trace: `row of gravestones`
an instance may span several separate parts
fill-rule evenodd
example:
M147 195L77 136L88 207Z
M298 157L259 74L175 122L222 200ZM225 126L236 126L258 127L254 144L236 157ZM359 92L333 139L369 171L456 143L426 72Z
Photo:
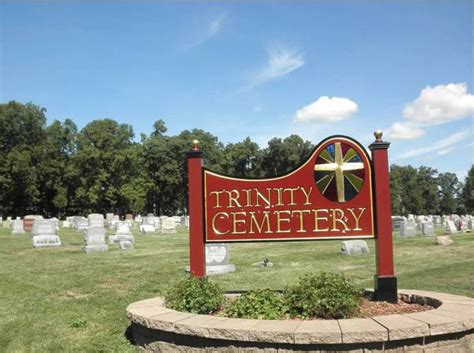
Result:
M189 228L189 216L175 216L171 217L163 216L157 217L150 214L145 217L140 217L139 219L135 219L137 223L141 223L139 227L141 233L145 234L154 233L158 231L163 234L173 234L177 232L177 227L182 227Z
M85 244L82 250L87 253L108 251L108 246L105 242L106 229L105 228L105 220L102 214L91 214L87 216L88 226L83 231ZM132 249L135 241L131 231L131 221L126 221L120 222L114 222L114 234L108 237L109 244L118 244L119 248L123 250L127 250Z
M456 234L459 232L474 232L474 217L470 216L457 216L457 218L450 216L427 216L407 217L394 216L392 219L393 230L399 230L401 236L407 237L414 236L418 229L423 235L430 236L435 236L435 227L444 227L445 234Z
M31 233L32 244L34 248L50 247L56 247L62 245L58 235L59 223L57 219L43 219L42 217L38 217L35 219L25 217L25 220L17 219L13 220L11 224L12 228L12 235L25 234L27 231Z

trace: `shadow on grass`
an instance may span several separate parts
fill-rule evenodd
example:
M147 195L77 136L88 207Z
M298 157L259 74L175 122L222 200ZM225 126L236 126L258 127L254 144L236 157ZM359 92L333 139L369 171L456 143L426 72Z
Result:
M135 345L137 345L136 344L133 333L132 325L129 325L126 329L124 335L126 339L131 343L129 344Z

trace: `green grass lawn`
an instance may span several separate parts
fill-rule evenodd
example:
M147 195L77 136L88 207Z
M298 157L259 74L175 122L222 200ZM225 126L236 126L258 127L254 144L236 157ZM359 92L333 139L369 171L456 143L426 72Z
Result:
M125 316L125 308L131 302L164 294L167 289L173 282L185 277L183 269L188 263L188 232L182 231L174 235L136 235L135 249L131 251L120 251L117 246L109 246L109 252L91 254L81 253L83 236L75 231L62 229L60 233L62 244L61 248L33 249L29 235L12 236L9 229L0 228L0 352L138 352L137 348L130 344L124 335L129 323ZM370 256L356 257L346 257L339 254L340 241L324 241L320 242L299 242L232 244L230 248L230 262L236 265L236 273L211 277L226 290L246 290L266 287L280 289L304 273L324 271L341 271L365 287L372 287L375 268L374 241L368 241L371 252ZM436 246L434 237L394 238L395 258L395 268L400 288L432 290L474 297L474 234L452 236L454 244L448 247ZM250 265L267 257L275 264L272 268L255 268Z

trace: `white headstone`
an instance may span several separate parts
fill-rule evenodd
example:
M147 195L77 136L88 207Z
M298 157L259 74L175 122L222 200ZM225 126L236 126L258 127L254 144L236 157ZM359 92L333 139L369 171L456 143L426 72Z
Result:
M400 223L400 236L409 237L414 236L415 234L415 224L413 221L407 220L409 221L404 221Z
M119 246L121 250L129 250L133 249L133 243L130 241L124 240L126 241L121 241L119 242Z
M104 227L104 218L102 214L89 214L88 217L88 226L91 227Z
M32 229L32 239L33 247L37 248L42 247L53 247L61 245L60 239L56 232L57 232L56 223L54 220L48 219L38 219L34 221Z
M357 255L365 255L369 254L369 248L367 242L363 240L350 240L346 241L341 242L341 254L344 255L352 256Z
M119 222L117 223L116 224L116 233L113 235L109 236L109 243L112 244L118 244L123 241L129 241L134 244L134 236L131 234L130 225L128 222Z
M23 221L20 219L16 219L12 221L12 234L15 235L21 234L25 234L24 228L23 225Z
M146 224L142 224L144 225L140 225L139 229L142 234L156 233L155 232L155 227L152 225Z
M429 221L425 222L424 221L421 225L422 234L426 236L431 236L435 235L433 222Z
M85 236L84 240L85 242L84 246L82 250L87 253L96 252L101 252L108 251L108 247L105 243L105 227L90 227L85 230Z
M448 234L457 234L458 232L454 223L452 220L447 220L445 226L445 233Z
M176 229L176 223L174 219L172 218L167 218L163 220L162 219L161 232L163 234L172 234L177 232Z

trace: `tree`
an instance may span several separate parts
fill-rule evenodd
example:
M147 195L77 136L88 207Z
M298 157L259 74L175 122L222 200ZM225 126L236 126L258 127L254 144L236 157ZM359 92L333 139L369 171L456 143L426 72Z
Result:
M462 193L462 200L464 207L465 211L473 215L474 211L474 165L471 165L471 167L465 179L464 188L463 186Z
M268 147L262 151L262 160L261 167L263 176L272 177L286 173L296 168L306 159L313 148L312 144L308 141L305 141L297 135L291 135L283 140L279 138L273 138L268 143Z
M439 209L439 213L447 215L455 213L458 205L458 196L460 189L460 184L456 175L457 174L447 172L445 173L441 173L438 175L439 197L440 202Z
M233 144L229 143L225 148L224 152L225 156L225 170L227 174L242 177L256 177L260 176L261 152L257 143L253 142L248 136L244 141Z
M421 194L421 199L422 201L420 207L417 211L417 214L435 214L439 213L439 200L437 180L436 178L438 173L436 169L424 166L420 166L417 171L417 187Z
M46 122L45 109L30 103L24 104L12 101L6 104L0 104L0 212L15 215L23 215L29 212L37 212L40 199L40 193L37 180L37 168L40 158L42 142L44 138L44 130Z

